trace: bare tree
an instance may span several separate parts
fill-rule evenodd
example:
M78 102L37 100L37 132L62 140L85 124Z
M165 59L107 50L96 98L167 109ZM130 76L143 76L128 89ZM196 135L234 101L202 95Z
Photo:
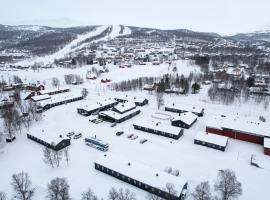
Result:
M15 109L13 107L9 107L5 109L3 109L2 114L2 116L4 120L4 126L5 130L8 134L10 138L12 138L14 131L14 113Z
M69 147L65 147L67 148L64 148L63 152L64 154L64 158L67 164L68 167L69 165L70 158L69 151Z
M29 176L28 173L22 172L21 172L17 174L13 174L12 177L11 184L13 188L14 192L14 199L23 200L30 200L33 198L35 189L31 187L31 181Z
M57 77L53 77L52 80L52 84L54 87L58 87L60 85L60 81Z
M91 189L92 188L88 188L88 190L82 193L82 199L80 200L98 200L98 198Z
M19 84L23 83L23 82L19 76L15 75L13 76L13 80L15 84Z
M158 93L157 91L156 96L157 106L159 110L160 108L164 103L163 93Z
M117 200L118 196L118 192L114 187L110 189L108 197L108 200Z
M60 165L60 163L62 159L62 151L57 151L53 150L52 153L53 151L53 159L56 166L59 167Z
M46 146L43 150L43 157L44 155L43 159L44 163L52 167L53 169L54 167L54 162L55 164L54 159L54 155L53 150L47 147Z
M81 92L81 93L84 99L85 98L86 98L88 94L88 92L87 88L83 88Z
M71 199L69 193L69 189L70 187L66 179L67 178L58 178L58 177L50 181L47 187L47 199L52 200L69 200Z
M0 200L7 200L7 196L6 196L5 192L0 192Z
M229 169L225 169L227 170L221 170L218 172L218 176L214 186L215 191L219 192L220 196L222 200L229 200L238 198L241 194L242 196L242 186L240 182L237 179L235 172Z
M132 193L129 189L125 189L125 190L122 188L121 187L118 191L114 188L112 188L109 192L108 200L136 200L136 197L134 193Z
M208 181L204 182L202 182L198 185L196 186L195 191L191 194L194 200L211 200L212 198L212 196L210 190L210 186Z
M174 185L171 183L167 183L164 189L164 191L165 191L171 195L177 196L177 192ZM147 196L147 199L150 200L169 200L173 199L171 197L167 197L167 199L165 199L154 194L149 193Z

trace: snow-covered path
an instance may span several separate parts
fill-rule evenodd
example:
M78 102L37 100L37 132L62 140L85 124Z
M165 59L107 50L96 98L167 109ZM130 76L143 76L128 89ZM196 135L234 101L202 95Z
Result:
M43 62L44 64L48 64L54 61L54 59L57 59L63 57L70 52L71 52L72 48L78 44L86 39L100 34L108 28L108 26L100 26L95 30L85 34L79 35L78 36L78 37L68 44L65 47L58 51L50 55L48 55L44 57L37 57L33 59L26 60L16 63L19 65L30 65L35 63L36 62Z

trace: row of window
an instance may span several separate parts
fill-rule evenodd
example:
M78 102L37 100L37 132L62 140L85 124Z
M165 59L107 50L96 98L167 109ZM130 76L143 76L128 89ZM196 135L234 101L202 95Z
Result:
M132 183L140 187L141 188L145 188L143 189L153 192L151 193L159 194L163 193L163 194L165 193L160 190L155 188L147 185L143 183L136 180L130 178L126 176L114 171L103 166L98 164L96 164L96 168L101 169L101 171L105 171L106 172L109 174L115 175L123 180L126 180L130 183ZM168 194L165 194L166 197L168 197Z

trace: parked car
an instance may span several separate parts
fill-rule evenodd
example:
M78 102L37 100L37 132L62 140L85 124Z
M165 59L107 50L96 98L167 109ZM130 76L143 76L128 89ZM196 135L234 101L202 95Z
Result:
M133 137L134 135L135 134L131 134L126 137L129 138L129 139Z
M147 139L144 139L140 140L140 143L142 144L148 141Z
M98 124L104 121L101 119L97 119L95 120L94 121L95 124Z
M68 132L66 136L70 138L72 137L70 136L72 136L76 133L72 132L69 132L69 134Z
M111 127L115 127L117 124L118 123L115 123L111 124Z
M75 134L73 138L74 139L80 139L78 138L82 137L82 133L77 133L79 134Z
M134 140L138 138L137 134L136 136L135 134L134 136L130 138L130 139Z
M125 131L119 131L115 133L117 134L115 135L119 136L125 133L123 132Z

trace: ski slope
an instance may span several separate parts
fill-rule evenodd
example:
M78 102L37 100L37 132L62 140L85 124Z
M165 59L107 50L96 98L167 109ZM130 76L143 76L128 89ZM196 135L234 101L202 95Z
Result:
M110 26L101 26L96 29L96 30L89 32L85 34L77 35L79 36L64 47L58 51L52 54L48 55L44 57L37 57L18 62L17 65L27 66L28 65L34 65L32 64L41 62L45 65L49 64L54 62L55 59L63 58L66 55L78 49L80 49L88 45L89 45L89 43L85 43L81 44L80 43L88 38L90 38L99 35L109 27ZM110 34L106 36L93 41L91 42L96 42L100 41L113 39L121 35L126 35L131 33L131 30L127 27L125 26L122 34L120 34L121 26L119 25L112 25L112 30Z
M36 57L36 58L23 61L16 63L19 65L23 65L23 66L27 65L31 65L35 63L36 62L43 62L45 65L53 62L55 60L53 59L58 59L63 57L67 54L71 52L73 47L77 45L81 42L88 38L90 38L96 36L100 34L108 28L108 26L100 26L95 30L85 34L78 35L78 37L68 44L65 47L54 53L46 56L44 57Z

